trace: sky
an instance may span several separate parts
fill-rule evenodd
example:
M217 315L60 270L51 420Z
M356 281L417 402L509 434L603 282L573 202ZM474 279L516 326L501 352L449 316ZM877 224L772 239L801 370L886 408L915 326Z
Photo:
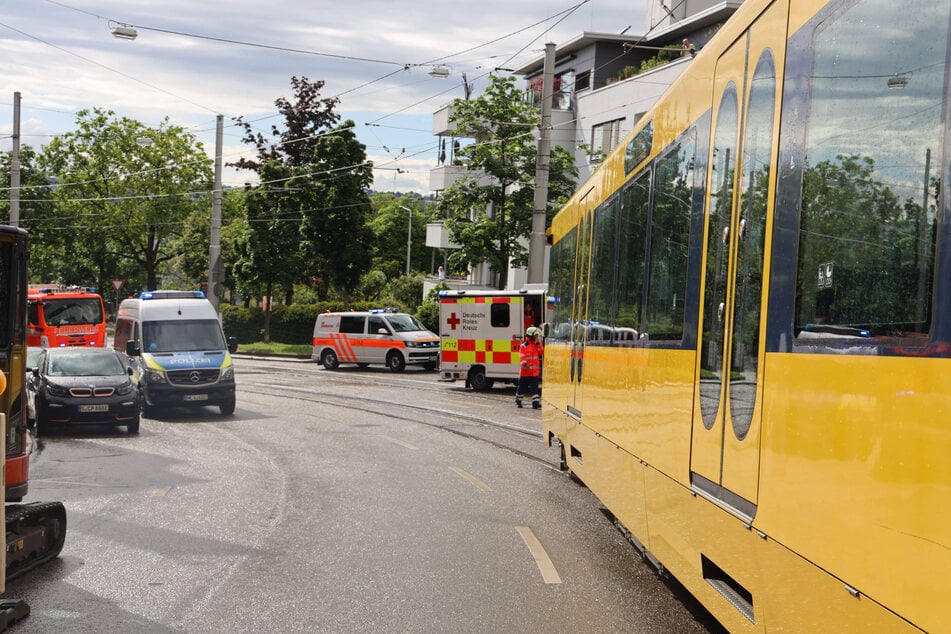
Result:
M284 124L273 103L280 97L292 99L291 76L325 81L321 97L339 97L336 113L356 122L356 133L374 164L374 190L429 193L429 171L437 165L438 139L432 135L432 113L464 94L464 76L478 96L488 84L488 74L498 68L515 68L542 57L546 42L565 43L585 31L636 34L646 32L646 0L518 0L351 0L227 0L0 0L0 150L9 151L12 141L14 92L21 93L21 145L42 146L55 136L74 130L77 110L99 107L157 128L166 117L201 140L210 156L214 156L216 115L224 115L223 162L255 156L232 119L240 115L269 137L271 126ZM224 168L223 184L237 186L253 180L250 173ZM122 25L134 27L138 37L133 41L114 38L111 30ZM435 65L448 69L448 78L434 78L429 74Z

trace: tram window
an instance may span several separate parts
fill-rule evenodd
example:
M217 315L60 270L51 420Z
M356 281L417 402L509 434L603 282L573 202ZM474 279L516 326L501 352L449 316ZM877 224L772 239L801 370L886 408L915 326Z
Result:
M654 203L651 219L651 236L649 262L646 329L651 341L681 341L684 330L684 299L686 288L688 247L693 181L693 169L696 147L695 132L691 130L685 134L669 153L657 163L654 180Z
M566 342L570 335L571 307L570 299L573 295L572 289L575 261L576 234L577 230L573 228L570 232L552 246L549 279L549 292L552 308L551 317L553 326L546 340L548 345L561 341Z
M633 170L645 159L649 156L653 143L653 122L649 121L643 129L630 141L626 147L624 163L625 167L625 174L629 174Z
M738 230L735 269L735 298L733 304L733 333L729 390L733 430L737 438L742 439L748 433L752 420L759 374L759 344L767 204L776 86L776 78L771 51L765 50L759 60L752 80L747 107L742 154L742 170L738 185L740 200L740 218Z
M805 164L803 172L794 324L797 350L813 352L852 351L891 345L922 346L930 329L941 156L944 131L942 120L949 18L948 4L917 0L893 4L879 0L859 0L824 22L814 36L814 55L805 132ZM867 24L873 22L890 26L881 37L868 38Z
M619 199L615 197L595 211L593 232L587 318L592 322L606 324L606 328L613 324L616 315L615 300L615 281L617 258L616 247ZM601 337L603 345L608 345L612 337ZM591 337L589 332L589 342Z
M7 338L7 333L11 331L10 327L16 307L11 304L11 292L13 284L13 268L15 264L13 242L2 242L0 246L0 292L0 328L0 348L6 349L11 343Z
M615 322L616 327L640 330L641 308L643 302L645 257L647 234L647 221L649 208L650 172L640 175L625 188L622 194L622 205L620 218L618 256L617 297L617 311Z
M719 411L724 364L725 312L727 297L727 275L730 237L729 230L733 206L737 140L738 101L735 83L730 82L724 90L718 110L712 158L713 162L707 216L706 268L704 285L703 324L701 349L700 390L701 413L705 427L711 430Z

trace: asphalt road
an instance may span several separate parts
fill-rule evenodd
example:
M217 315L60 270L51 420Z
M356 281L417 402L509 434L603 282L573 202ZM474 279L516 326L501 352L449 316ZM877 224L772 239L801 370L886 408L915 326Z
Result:
M383 370L344 368L332 373L311 362L239 358L236 363L239 389L236 414L222 418L215 409L163 411L156 419L144 419L138 436L103 428L76 428L42 438L33 460L29 501L62 500L70 523L61 558L7 585L6 597L27 600L33 613L10 632L705 632L718 627L672 584L664 583L620 534L588 490L556 469L558 452L541 444L539 412L514 407L511 387L479 395L412 367L399 376Z

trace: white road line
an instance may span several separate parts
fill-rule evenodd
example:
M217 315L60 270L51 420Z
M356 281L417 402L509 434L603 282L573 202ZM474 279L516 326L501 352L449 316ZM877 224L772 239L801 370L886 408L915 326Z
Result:
M460 468L454 467L450 467L450 469L468 481L481 491L492 491L491 487L484 483L468 472Z
M517 526L516 529L535 560L543 579L546 584L561 584L561 578L544 548L531 529L525 526Z

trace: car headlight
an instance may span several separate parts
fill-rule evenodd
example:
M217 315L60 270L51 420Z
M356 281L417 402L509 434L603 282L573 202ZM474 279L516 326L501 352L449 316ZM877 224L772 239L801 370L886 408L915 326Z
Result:
M415 341L405 341L404 343L406 347L411 348L419 347L417 342Z
M57 384L48 383L46 387L47 392L52 396L61 397L66 396L68 392L66 388L56 385Z
M220 373L220 380L232 380L234 376L234 370L233 366L229 366L222 369Z
M149 369L147 372L148 382L163 383L166 381L165 373L159 370Z
M116 391L118 395L123 395L131 393L133 391L133 387L131 383L127 383L118 387Z

